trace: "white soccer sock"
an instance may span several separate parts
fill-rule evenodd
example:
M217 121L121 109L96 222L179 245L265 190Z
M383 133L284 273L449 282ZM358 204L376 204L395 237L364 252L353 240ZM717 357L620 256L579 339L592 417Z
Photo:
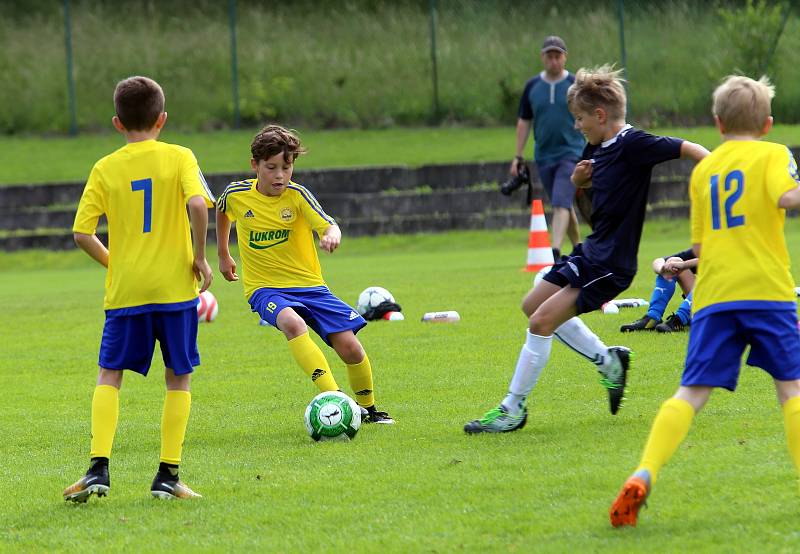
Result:
M510 384L508 394L501 404L510 413L514 415L520 412L527 397L534 387L549 358L552 344L552 335L546 337L534 335L528 329L526 341L521 350L513 377Z
M576 316L568 320L556 329L554 335L556 339L591 361L599 367L604 367L613 360L608 355L608 348L585 324L580 318Z

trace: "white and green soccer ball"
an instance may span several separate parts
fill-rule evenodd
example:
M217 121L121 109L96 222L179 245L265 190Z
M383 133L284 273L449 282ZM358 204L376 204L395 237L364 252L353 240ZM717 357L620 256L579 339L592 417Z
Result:
M371 286L361 292L357 300L356 309L360 315L364 315L368 311L373 308L375 308L384 302L387 301L394 303L395 300L392 294L384 288L376 286Z
M305 424L309 435L316 441L329 441L333 440L346 441L354 439L361 425L361 413L360 408L354 400L342 392L331 391L320 393L310 402L305 411Z

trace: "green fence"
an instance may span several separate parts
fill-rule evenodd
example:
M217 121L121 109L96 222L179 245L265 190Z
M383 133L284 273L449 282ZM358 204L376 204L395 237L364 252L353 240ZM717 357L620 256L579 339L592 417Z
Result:
M0 70L7 78L0 100L6 108L0 115L0 133L90 131L106 127L114 83L131 74L150 74L164 85L174 126L190 130L259 124L267 119L320 128L340 126L371 127L441 123L508 124L514 121L518 99L525 81L541 69L537 53L543 37L555 33L565 38L570 49L568 69L612 62L625 68L633 120L645 125L708 122L708 98L715 82L730 72L768 73L778 86L775 113L782 122L800 122L800 84L793 76L800 54L800 24L789 3L754 0L705 3L666 0L658 2L611 0L600 2L565 0L557 3L534 0L344 0L340 2L298 1L284 4L242 0L210 0L159 2L144 0L62 0L60 13L53 10L53 1L33 0L0 5ZM64 33L60 46L52 39Z

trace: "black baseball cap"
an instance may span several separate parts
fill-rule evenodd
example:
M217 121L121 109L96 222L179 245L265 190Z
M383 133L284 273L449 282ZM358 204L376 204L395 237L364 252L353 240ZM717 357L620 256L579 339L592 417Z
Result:
M555 50L567 54L567 48L565 42L560 37L556 36L548 36L544 41L542 46L541 53L543 54L549 51Z

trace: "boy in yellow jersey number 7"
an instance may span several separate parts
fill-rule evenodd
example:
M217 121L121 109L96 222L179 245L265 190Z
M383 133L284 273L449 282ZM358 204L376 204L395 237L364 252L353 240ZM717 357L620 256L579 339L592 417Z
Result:
M119 413L119 393L125 368L147 376L157 339L165 366L166 393L161 424L161 451L159 468L151 486L151 495L160 498L190 498L198 496L177 477L191 402L190 375L200 361L196 343L198 279L206 291L213 277L205 255L208 212L214 201L190 149L156 141L167 118L162 88L152 79L137 76L119 82L114 92L114 127L125 136L127 144L94 164L80 201L73 228L76 244L107 269L104 304L106 316L99 354L99 374L92 401L91 420L91 463L87 474L63 492L65 500L85 503L92 494L105 497L110 488L108 465ZM94 234L101 214L107 216L109 239L108 250Z
M254 312L285 335L293 357L321 392L339 389L323 353L309 336L309 326L328 344L332 346L347 367L349 381L365 422L392 424L394 419L375 407L371 363L355 335L367 322L349 306L332 294L323 280L312 232L318 233L320 248L331 253L340 245L341 230L307 189L291 180L295 159L305 151L295 134L277 125L268 125L256 135L251 145L251 165L257 177L229 184L217 203L216 227L220 270L226 280L237 281L236 264L229 251L231 221L236 221L238 242L243 267L244 293Z
M660 407L638 468L626 482L610 509L610 520L614 527L636 524L639 509L648 496L660 470L686 436L694 416L704 407L714 387L735 390L745 348L751 347L746 364L762 368L772 375L782 409L790 454L800 473L800 336L789 256L784 235L785 210L800 207L800 189L796 162L786 146L757 140L771 129L770 103L775 91L765 77L757 81L741 76L730 76L713 92L713 107L716 123L724 142L694 168L690 184L692 244L699 257L699 269L694 291L693 319L681 385L675 395ZM741 265L741 259L752 261Z

